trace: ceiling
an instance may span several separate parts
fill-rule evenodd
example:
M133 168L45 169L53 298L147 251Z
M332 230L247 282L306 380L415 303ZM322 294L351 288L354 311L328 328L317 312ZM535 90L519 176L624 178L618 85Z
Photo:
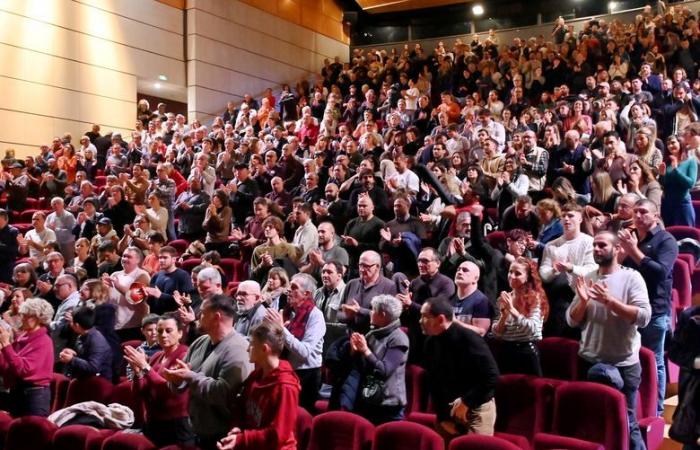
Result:
M358 5L367 13L373 14L421 9L454 4L468 3L468 1L462 0L355 0Z

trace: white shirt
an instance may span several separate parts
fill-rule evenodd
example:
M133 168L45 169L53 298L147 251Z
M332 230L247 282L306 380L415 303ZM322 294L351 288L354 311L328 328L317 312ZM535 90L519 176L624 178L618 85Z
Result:
M598 267L593 258L593 237L582 232L577 237L571 240L566 240L564 235L548 243L545 247L540 268L540 275L543 282L551 282L557 275L553 267L553 263L558 260L572 263L573 269L571 273L567 273L567 277L570 284L572 280L572 274L583 276L597 269Z

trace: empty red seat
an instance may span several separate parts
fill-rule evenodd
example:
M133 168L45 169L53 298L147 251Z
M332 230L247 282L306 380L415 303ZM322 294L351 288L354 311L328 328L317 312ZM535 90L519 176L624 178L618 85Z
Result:
M169 242L168 245L171 246L177 250L180 255L184 253L189 245L190 244L187 240L181 239L176 239Z
M39 199L33 198L27 198L25 202L25 208L32 209L38 209L43 208Z
M180 268L187 271L187 272L191 272L193 268L201 264L201 258L190 258L186 260L185 260L180 263Z
M351 413L338 411L331 411L314 417L309 446L308 450L370 450L372 443L374 430L374 426L367 420L357 415Z
M104 378L97 376L92 376L82 379L73 379L69 384L66 397L66 401L64 407L79 403L86 401L94 401L107 404L113 389L112 383Z
M17 222L20 223L31 223L32 221L32 217L35 213L41 211L45 211L42 209L26 209L19 213Z
M244 270L244 264L241 260L233 258L222 258L220 262L220 266L223 270L228 280L233 281L245 281L248 277Z
M102 187L106 185L106 176L102 175L99 175L95 177L94 183L93 183L95 187Z
M494 231L486 235L486 239L489 244L493 247L497 249L504 249L506 244L506 233L502 231Z
M52 446L53 437L58 427L53 423L43 417L33 416L25 416L13 420L9 427L5 442L4 450L50 450Z
M692 200L692 204L695 212L695 227L700 228L700 200Z
M53 450L81 450L85 449L89 440L98 439L101 435L100 430L90 426L80 425L71 425L62 427L55 432L53 439Z
M379 426L376 429L372 446L372 450L400 450L404 449L421 450L444 450L444 441L442 437L432 429L420 424L404 421L394 421Z
M497 406L496 435L516 444L523 449L530 449L530 442L536 433L549 431L554 403L554 395L556 387L567 382L559 380L540 378L519 374L509 374L499 377L495 397Z
M297 407L297 415L296 430L297 450L306 450L309 444L313 420L313 416L305 409L301 407Z
M406 416L412 412L427 412L428 394L425 385L427 381L426 372L423 368L417 365L411 364L406 366L406 377L405 381L406 385L407 402L406 409Z
M558 387L555 392L553 419L550 433L537 433L534 438L535 448L557 449L566 448L597 448L601 446L606 449L626 450L629 445L629 433L625 397L621 392L611 387L596 383L582 381L565 383ZM572 438L580 442L580 446L570 446L573 442L568 442L565 438Z
M59 373L54 373L51 383L52 402L51 403L51 411L54 412L57 410L62 408L65 403L68 388L70 381L70 379L64 375Z
M579 368L578 357L579 344L576 340L558 337L549 337L543 339L537 343L540 354L540 359L542 368L543 376L549 378L568 380L577 380Z
M118 403L128 407L134 412L134 421L133 428L141 428L145 421L145 413L142 402L132 391L132 381L124 381L113 387L111 395L109 399L109 403Z
M648 450L656 450L660 448L663 442L664 428L664 420L656 416L657 400L657 389L658 383L655 357L653 351L643 347L640 350L640 363L642 370L641 382L639 386L637 408L637 417L642 435L645 441Z
M31 223L13 223L12 226L14 226L19 232L20 233L24 235L30 230L34 227Z
M678 291L680 307L684 309L692 305L692 292L690 271L687 262L678 259L674 261L673 270L673 288Z
M491 436L475 435L472 434L458 437L452 440L449 446L449 450L520 450L520 448L516 445L498 437Z
M148 439L144 435L130 433L118 432L104 440L102 446L102 450L156 450L157 447Z

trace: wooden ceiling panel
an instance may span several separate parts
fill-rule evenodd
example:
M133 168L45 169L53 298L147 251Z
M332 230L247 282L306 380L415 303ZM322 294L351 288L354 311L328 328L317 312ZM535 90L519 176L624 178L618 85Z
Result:
M366 12L372 14L421 9L447 5L463 3L468 3L468 1L462 0L356 0L357 4Z

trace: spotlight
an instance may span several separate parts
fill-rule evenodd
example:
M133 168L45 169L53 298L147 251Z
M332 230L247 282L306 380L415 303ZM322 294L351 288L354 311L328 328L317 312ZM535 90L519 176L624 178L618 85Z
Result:
M472 7L472 12L474 16L482 16L484 13L484 9L482 5L478 4Z

